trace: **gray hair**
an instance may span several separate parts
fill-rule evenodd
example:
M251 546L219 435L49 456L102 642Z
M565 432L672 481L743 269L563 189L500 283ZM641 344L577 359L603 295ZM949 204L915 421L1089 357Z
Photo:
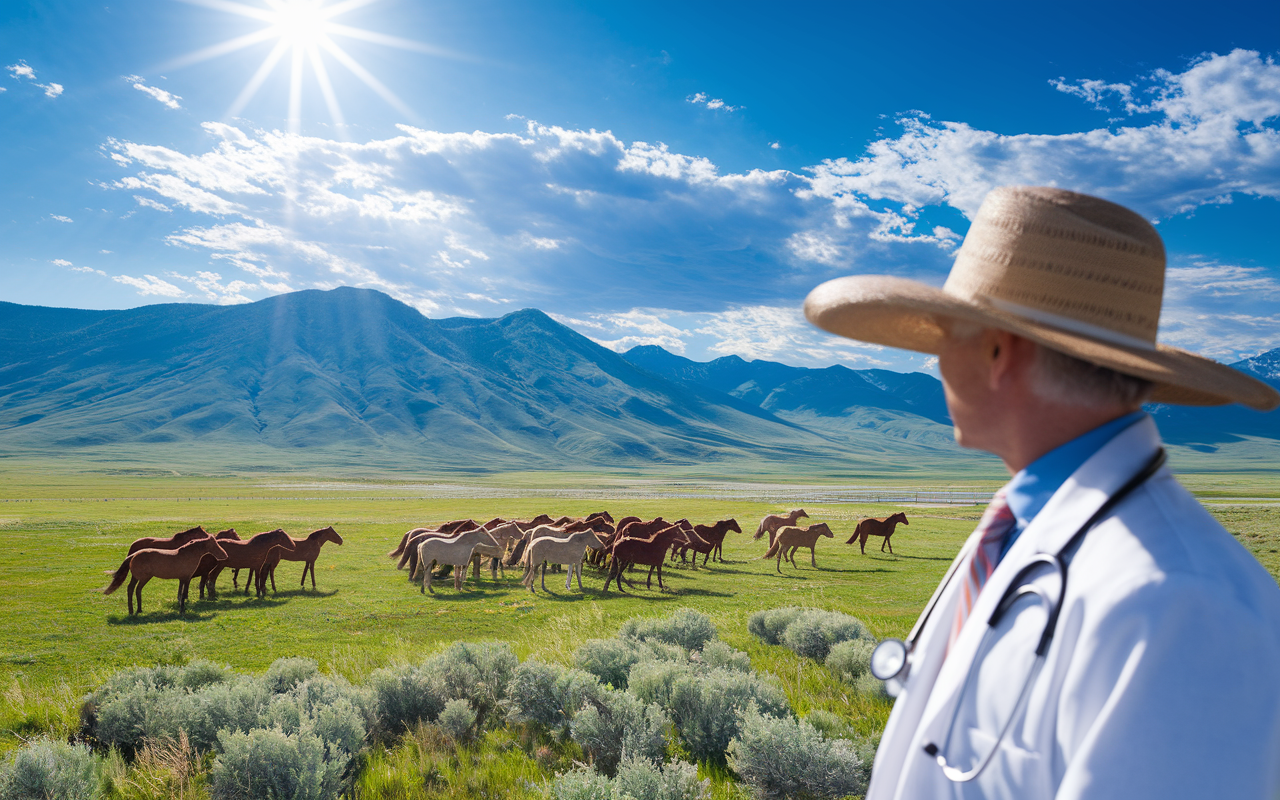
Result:
M1152 381L1125 374L1069 355L1037 343L1036 356L1032 365L1031 384L1033 392L1040 398L1061 403L1096 408L1115 405L1128 406L1139 405L1147 400L1154 388ZM941 318L939 324L951 339L963 341L978 335L986 329L982 324L966 320Z

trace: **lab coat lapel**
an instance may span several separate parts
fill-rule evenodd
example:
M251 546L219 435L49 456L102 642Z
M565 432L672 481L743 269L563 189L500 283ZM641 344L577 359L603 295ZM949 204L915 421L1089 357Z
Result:
M1056 553L1102 504L1147 462L1160 444L1155 424L1150 418L1144 418L1120 433L1090 458L1068 478L1012 546L984 586L959 637L947 653L922 714L914 746L922 748L921 742L941 735L938 730L950 720L950 714L995 607L1021 568L1038 553Z

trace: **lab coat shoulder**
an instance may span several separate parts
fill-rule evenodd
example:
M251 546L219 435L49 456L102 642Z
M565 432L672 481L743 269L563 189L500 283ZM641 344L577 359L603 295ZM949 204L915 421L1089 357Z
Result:
M1070 587L1062 609L1059 669L1063 671L1056 725L1058 762L1063 768L1057 798L1153 796L1272 798L1280 786L1275 754L1280 753L1280 621L1280 592L1273 578L1165 471L1130 497L1086 539L1070 566Z

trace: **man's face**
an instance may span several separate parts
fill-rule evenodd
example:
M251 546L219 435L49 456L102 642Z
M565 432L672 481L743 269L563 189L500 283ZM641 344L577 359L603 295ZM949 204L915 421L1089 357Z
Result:
M992 425L992 394L990 386L990 368L992 352L996 346L995 330L985 329L976 332L962 331L960 336L949 334L938 356L947 405L952 419L956 442L966 448L989 449L991 443L987 441Z

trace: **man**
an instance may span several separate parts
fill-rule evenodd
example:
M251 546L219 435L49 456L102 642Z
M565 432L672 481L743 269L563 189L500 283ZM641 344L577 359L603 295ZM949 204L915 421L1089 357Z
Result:
M1141 403L1219 404L1236 401L1267 411L1280 401L1273 389L1223 365L1156 343L1165 269L1163 244L1152 226L1132 211L1099 199L1050 188L1006 187L992 191L976 215L943 290L888 276L854 276L825 283L810 294L804 307L811 322L842 336L936 354L958 443L999 455L1014 478L995 498L907 642L876 651L898 695L875 761L868 800L931 798L1274 798L1280 795L1280 592L1275 581L1164 469L1157 430Z

